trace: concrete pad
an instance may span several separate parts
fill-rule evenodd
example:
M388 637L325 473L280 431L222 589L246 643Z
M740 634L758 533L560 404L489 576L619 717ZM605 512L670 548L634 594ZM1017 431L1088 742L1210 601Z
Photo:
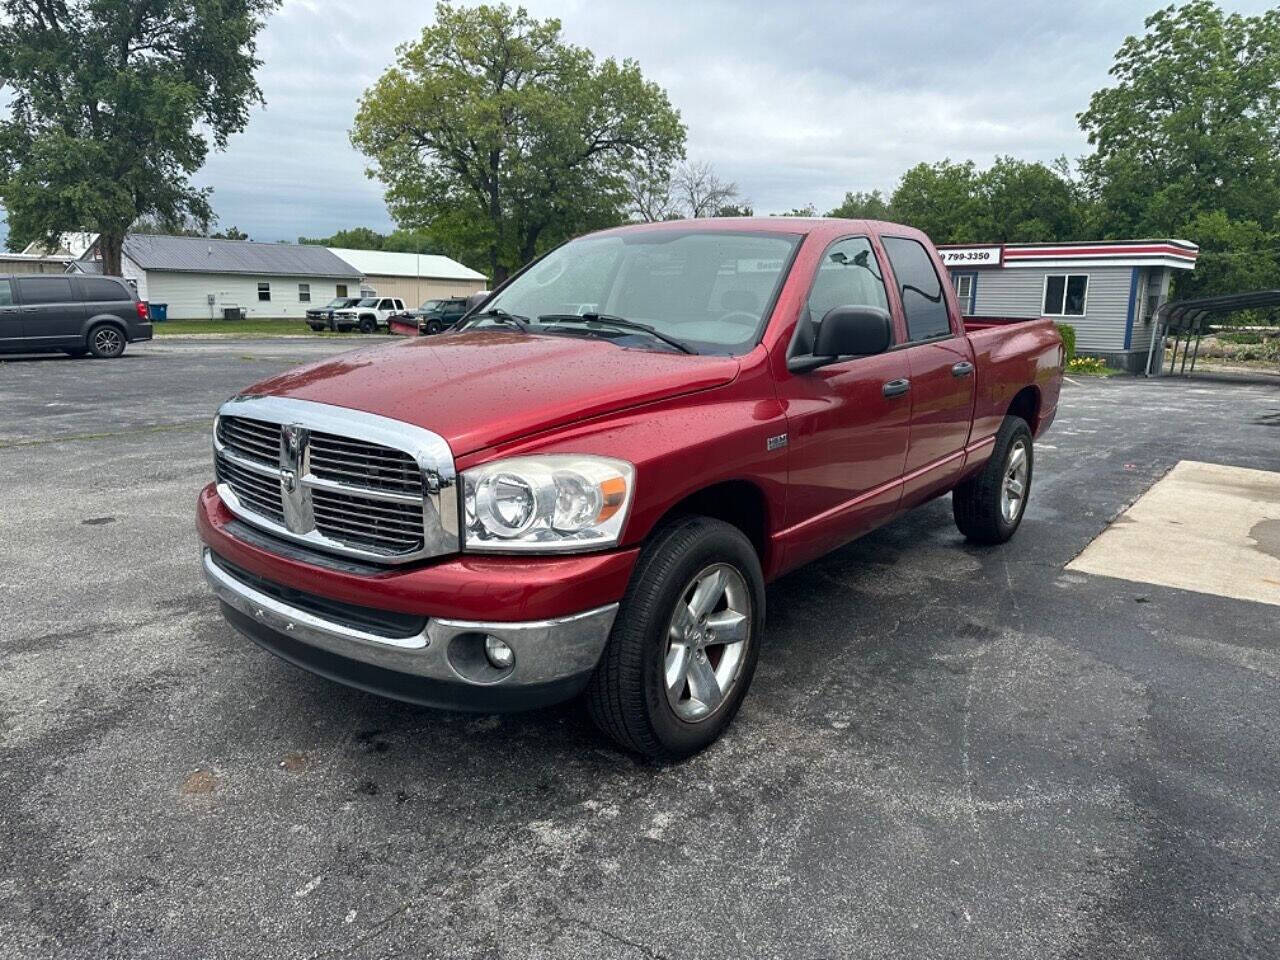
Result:
M1251 469L1183 460L1155 484L1068 565L1066 569L1280 606L1280 472Z

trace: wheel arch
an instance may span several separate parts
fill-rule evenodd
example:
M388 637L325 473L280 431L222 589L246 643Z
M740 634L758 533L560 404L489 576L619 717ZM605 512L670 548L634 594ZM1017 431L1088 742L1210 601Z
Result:
M127 343L130 339L127 324L118 317L112 314L104 314L93 317L86 321L83 327L82 336L87 346L89 338L94 330L104 325L113 326L119 330Z
M1041 395L1038 385L1029 385L1018 391L1012 399L1006 411L1006 415L1017 416L1024 420L1030 428L1033 436L1038 433L1041 404Z
M705 516L724 521L739 529L750 541L760 559L762 568L768 571L770 555L770 529L768 501L763 490L754 482L744 479L732 479L707 486L688 494L665 511L645 534L645 539L674 520L689 516Z

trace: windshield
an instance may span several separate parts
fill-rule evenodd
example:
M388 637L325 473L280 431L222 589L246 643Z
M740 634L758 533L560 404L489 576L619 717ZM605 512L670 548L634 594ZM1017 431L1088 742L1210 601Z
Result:
M423 301L419 309L423 311L427 311L439 308L444 302L444 301L437 299Z
M350 302L348 298L339 297L332 300L325 306L330 307L341 307L345 306Z
M800 235L788 234L655 229L578 239L560 247L518 277L486 304L485 311L506 312L548 329L554 326L553 316L599 314L647 325L701 353L738 354L750 350L757 341L766 310L770 307ZM611 339L627 338L627 344L664 349L656 340L619 329L610 331ZM562 324L556 332L583 335L584 326ZM478 325L500 322L500 318L479 318Z
M359 301L357 306L366 308L377 307L380 298L366 298Z

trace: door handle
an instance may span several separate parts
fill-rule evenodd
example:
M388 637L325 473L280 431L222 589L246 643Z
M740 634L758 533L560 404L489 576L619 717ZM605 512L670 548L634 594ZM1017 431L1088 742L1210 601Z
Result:
M899 396L908 392L910 388L910 381L906 379L896 379L886 382L883 386L883 396L889 397Z
M959 378L968 376L972 374L974 370L973 364L966 362L957 362L951 369L953 376Z

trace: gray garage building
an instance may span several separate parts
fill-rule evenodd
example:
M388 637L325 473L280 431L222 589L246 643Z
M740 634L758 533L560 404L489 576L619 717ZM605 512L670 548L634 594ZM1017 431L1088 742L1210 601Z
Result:
M1151 339L1156 308L1168 298L1173 271L1194 269L1199 248L1190 242L1174 239L1156 239L1043 244L945 245L939 248L954 284L962 312L970 316L1048 317L1076 328L1078 354L1102 357L1114 366L1136 371L1143 369Z

